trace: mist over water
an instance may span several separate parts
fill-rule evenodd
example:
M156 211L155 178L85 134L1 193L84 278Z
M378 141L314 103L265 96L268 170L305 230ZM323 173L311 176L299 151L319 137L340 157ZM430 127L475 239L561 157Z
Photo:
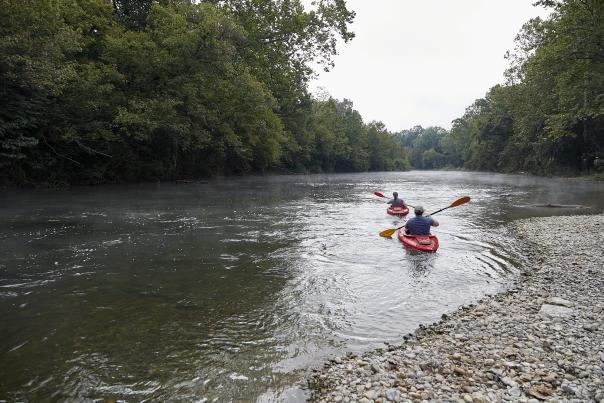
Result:
M400 340L402 335L488 293L500 292L514 280L526 246L514 237L511 220L538 215L597 213L603 208L604 184L587 181L457 172L408 172L390 173L253 177L212 180L208 184L112 186L63 190L4 192L0 197L0 360L0 400L72 400L108 398L178 400L260 400L304 398L288 387L296 383L309 368L346 351L360 352ZM440 248L434 255L408 252L396 238L379 238L378 232L401 222L385 213L385 202L373 196L373 191L397 192L411 204L422 204L428 212L443 208L461 196L472 196L472 203L438 214ZM541 208L541 204L582 205L586 208Z

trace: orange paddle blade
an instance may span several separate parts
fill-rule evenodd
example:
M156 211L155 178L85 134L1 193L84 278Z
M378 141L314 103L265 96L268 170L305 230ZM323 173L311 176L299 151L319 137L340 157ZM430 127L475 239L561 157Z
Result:
M471 200L470 197L466 196L457 200L451 204L448 208L456 207L469 202Z
M459 199L454 202L449 206L436 211L428 215L433 215L438 213L444 210L462 205L470 201L470 197L466 196Z
M383 237L389 238L396 232L397 228L392 228L384 230L379 233L380 236Z
M387 197L385 196L380 192L376 192L378 191L374 192L375 195L379 197L385 197L383 198Z
M396 228L392 228L384 230L379 233L380 236L389 238L398 230L404 227L404 225L401 226Z

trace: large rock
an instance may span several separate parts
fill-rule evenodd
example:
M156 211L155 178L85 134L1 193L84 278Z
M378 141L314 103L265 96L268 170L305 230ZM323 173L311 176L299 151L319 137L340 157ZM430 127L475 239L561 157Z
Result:
M550 297L545 301L547 304L560 306L569 307L569 308L573 306L573 302L559 297Z
M556 305L547 304L543 304L539 312L539 316L548 319L556 319L568 317L572 314L573 310L567 307Z

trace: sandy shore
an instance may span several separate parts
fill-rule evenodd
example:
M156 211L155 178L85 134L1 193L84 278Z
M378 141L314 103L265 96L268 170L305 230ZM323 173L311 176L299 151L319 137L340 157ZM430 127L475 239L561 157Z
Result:
M528 262L515 288L503 294L487 298L474 305L462 308L433 325L421 327L401 344L359 356L349 355L336 358L314 374L309 381L312 391L311 401L407 402L428 401L457 402L495 402L504 401L537 402L543 401L574 402L604 402L604 215L538 218L519 221L516 225L518 234L527 241Z

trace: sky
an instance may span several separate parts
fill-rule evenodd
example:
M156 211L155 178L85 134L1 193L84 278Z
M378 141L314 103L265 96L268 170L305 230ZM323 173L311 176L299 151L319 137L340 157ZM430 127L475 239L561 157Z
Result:
M356 36L349 44L340 43L335 67L328 73L322 72L311 84L311 92L324 90L337 99L350 99L365 121L380 120L393 132L419 125L426 127L435 125L450 129L452 120L462 116L465 110L474 100L484 97L489 88L504 81L503 74L509 63L504 59L505 51L514 49L514 39L524 23L536 16L546 17L547 13L543 8L532 6L533 0L347 0L348 8L356 11L356 16L352 28Z

